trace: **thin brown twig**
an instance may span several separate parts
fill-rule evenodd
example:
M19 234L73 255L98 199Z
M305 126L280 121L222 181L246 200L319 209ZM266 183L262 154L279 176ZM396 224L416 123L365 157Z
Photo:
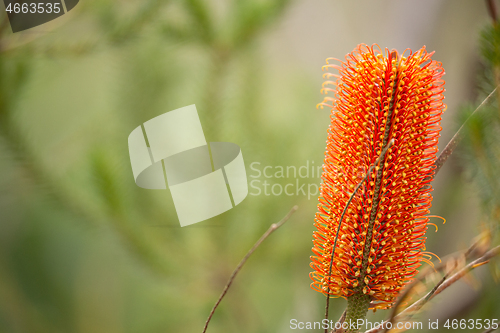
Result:
M499 254L500 254L500 246L497 246L487 252L481 257L475 260L470 263L446 280L442 281L435 287L426 295L420 299L415 302L395 317L396 320L401 319L406 316L413 315L417 311L421 309L426 303L446 289L454 283L459 280L468 273L474 269L484 264L488 263L490 259ZM376 333L380 331L381 327L385 326L385 323L373 329L367 331L364 333Z
M292 215L298 208L296 204L287 214L282 220L277 223L273 223L269 228L254 245L240 262L231 275L227 283L222 292L211 311L203 329L203 333L205 333L207 329L208 325L211 320L216 309L227 292L234 280L236 276L239 272L248 259L267 237L276 230L284 224Z
M464 257L467 259L469 256L475 252L481 240L482 239L478 238L471 245L464 253Z
M388 324L384 325L385 329L384 329L383 333L387 333L394 322L396 317L398 308L418 283L419 283L430 274L428 270L427 273L421 274L419 276L415 281L410 284L399 298L395 305L393 307L389 319L384 322L392 324L390 325ZM455 268L455 264L454 267L449 270L438 283L428 295L432 295L432 294L448 277ZM447 265L442 264L436 271L442 269Z
M496 7L494 1L495 0L486 0L489 14L492 19L493 23L496 24L497 22L497 18Z
M490 333L496 330L496 328L492 328L488 329L482 332L485 333Z
M432 295L439 286L444 282L457 266L457 256L463 257L465 260L469 258L471 254L475 251L481 239L478 239L472 243L467 250L457 253L449 255L449 259L443 258L442 262L434 268L434 271L437 272L447 267L449 262L453 262L453 267L445 274L441 280L433 289L427 296ZM384 322L389 323L394 324L394 318L396 317L398 308L401 304L415 287L419 283L425 279L432 271L428 269L427 271L421 272L417 278L405 289L392 309L389 319ZM384 333L388 332L391 325L386 324L385 327ZM480 254L481 256L484 252Z
M357 184L346 205L341 215L339 220L339 224L337 229L332 251L330 264L329 268L328 279L328 285L326 295L325 319L328 320L329 313L329 309L330 289L329 284L331 281L331 274L333 265L333 261L337 242L339 233L344 216L350 204L357 192L370 175L372 171L380 162L384 157L388 150L394 143L394 139L392 139L386 146L378 157L375 161L370 167L366 173L365 177ZM325 333L328 333L328 328L325 328Z
M449 262L453 262L453 267L449 269L447 273L443 277L441 281L433 288L435 289L441 285L448 277L458 265L456 260L460 257L463 257L464 260L467 260L476 250L481 239L477 239L464 251L460 251L456 253L451 254L443 258L443 259L437 266L433 266L433 270L427 270L421 271L417 278L405 288L395 304L392 309L389 319L384 322L394 323L394 318L396 317L398 308L415 287L421 282L429 275L433 272L438 272L448 267ZM389 331L388 327L389 325L385 325L384 333ZM484 255L485 252L483 252L479 255Z
M490 259L500 253L500 246L497 246L489 251L484 255L480 258L473 261L452 276L441 283L440 283L434 288L422 299L416 302L411 306L406 309L400 315L406 314L406 312L417 311L425 305L429 301L454 283L459 280L464 276L475 268L489 262L489 258Z

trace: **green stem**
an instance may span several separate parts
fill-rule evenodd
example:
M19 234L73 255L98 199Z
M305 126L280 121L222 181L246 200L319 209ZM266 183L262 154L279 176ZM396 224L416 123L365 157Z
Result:
M347 323L348 327L345 333L356 333L360 331L357 328L358 320L364 320L366 316L370 302L370 296L366 295L360 290L358 292L347 298L348 302L345 322Z

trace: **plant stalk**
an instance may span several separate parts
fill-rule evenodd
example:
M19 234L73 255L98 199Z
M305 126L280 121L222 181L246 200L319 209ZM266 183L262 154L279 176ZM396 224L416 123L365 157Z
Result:
M346 333L355 333L359 332L359 328L361 328L367 314L370 302L370 295L363 294L362 290L358 290L354 295L348 297L347 301L348 301L346 317L345 322L347 323L347 327Z

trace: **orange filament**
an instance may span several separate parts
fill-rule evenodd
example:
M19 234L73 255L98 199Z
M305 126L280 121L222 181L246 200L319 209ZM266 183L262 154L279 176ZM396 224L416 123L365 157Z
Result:
M338 70L338 74L326 73L322 92L329 95L317 107L331 107L331 122L328 133L318 208L314 223L316 230L313 234L311 288L333 297L348 297L357 292L364 292L372 297L372 308L387 308L393 305L401 289L412 281L423 261L433 265L424 252L427 229L432 198L432 185L440 127L441 116L445 109L443 101L444 83L441 78L444 73L440 63L431 59L432 53L427 53L425 47L415 52L382 51L379 47L361 44L343 60L331 65L329 58L323 69ZM363 179L390 140L394 142L378 165ZM361 183L347 210L346 205L355 189ZM335 252L333 246L339 224L340 228ZM341 222L340 217L345 208L346 212Z

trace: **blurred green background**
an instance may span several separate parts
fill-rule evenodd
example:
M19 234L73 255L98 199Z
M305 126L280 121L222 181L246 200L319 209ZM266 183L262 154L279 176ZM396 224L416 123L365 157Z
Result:
M443 118L442 149L462 121L461 104L478 105L477 73L485 66L479 52L479 31L492 22L483 1L463 0L362 0L300 0L137 1L81 0L74 10L50 23L12 35L2 3L0 14L0 332L180 332L201 332L207 316L235 266L264 231L297 204L299 208L291 220L264 242L246 264L213 318L207 332L291 332L289 321L321 321L324 311L324 297L310 289L309 262L317 193L308 198L307 189L319 185L319 178L266 178L251 168L289 166L322 165L330 111L314 108L321 100L322 67L327 57L342 58L360 43L378 43L382 48L417 49L426 45L445 69L447 111ZM250 195L237 207L208 221L180 228L169 191L145 190L135 186L128 156L127 137L136 126L158 115L193 103L197 106L207 140L234 142L241 147L249 178L255 186L295 183L305 184L306 195L265 195L250 186ZM430 228L427 249L441 256L467 247L481 229L480 187L475 186L460 155L455 154L436 177L432 214L447 218L437 234ZM489 266L474 272L476 284L458 283L435 299L420 319L475 318L500 318L500 289ZM331 301L331 317L337 319L347 303L343 299ZM368 320L383 320L389 313L379 311Z

